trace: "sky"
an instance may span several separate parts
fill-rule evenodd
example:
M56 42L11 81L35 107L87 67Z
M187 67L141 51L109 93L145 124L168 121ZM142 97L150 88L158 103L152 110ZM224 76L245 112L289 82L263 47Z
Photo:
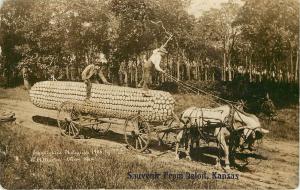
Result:
M4 0L0 0L0 9L2 5Z
M190 7L188 9L189 14L192 14L198 17L205 11L209 10L211 8L220 8L221 3L225 3L229 1L227 0L192 0L191 3Z

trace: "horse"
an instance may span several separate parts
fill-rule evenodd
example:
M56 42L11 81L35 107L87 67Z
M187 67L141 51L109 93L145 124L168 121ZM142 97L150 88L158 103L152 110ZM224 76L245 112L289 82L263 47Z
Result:
M191 107L182 112L180 116L180 121L185 129L179 132L177 136L175 153L178 160L179 156L178 151L180 142L185 141L186 151L187 157L190 158L190 149L194 140L199 142L199 138L207 140L208 134L214 137L217 143L224 152L225 158L225 169L229 169L230 161L229 159L234 153L237 148L253 150L253 146L257 140L262 138L264 134L269 133L269 131L262 128L258 118L255 115L247 113L238 107L231 105L225 105L215 108L203 108ZM220 159L217 160L217 165L220 165ZM231 157L231 162L235 159Z

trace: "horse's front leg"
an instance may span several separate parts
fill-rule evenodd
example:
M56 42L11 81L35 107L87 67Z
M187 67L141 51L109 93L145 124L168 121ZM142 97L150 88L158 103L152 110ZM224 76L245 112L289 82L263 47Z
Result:
M232 166L236 166L235 160L236 154L236 146L232 144L229 146L229 162Z
M220 147L224 152L225 158L224 157L225 161L225 169L230 169L229 156L229 148L226 142L225 135L226 137L226 134L223 128L221 129L217 128L215 132L215 136L217 136L217 140ZM220 166L221 165L220 163L221 159L220 161L220 156L219 156L217 161L216 166Z
M179 142L176 142L175 153L175 159L179 160L179 155L178 151L179 147Z
M200 147L200 139L198 135L196 138L196 143L195 141L196 145L196 148L199 149Z
M192 145L192 140L190 135L189 137L186 138L188 138L187 143L187 147L185 148L186 158L190 160L191 160L191 155L190 157L191 152L191 148L193 144Z
M183 136L183 130L181 130L176 137L176 141L175 154L175 159L179 159L179 150L180 142L182 142Z
M229 154L229 148L227 144L224 136L222 134L221 140L220 138L221 142L220 140L220 145L224 152L225 158L224 157L225 161L225 169L230 169Z

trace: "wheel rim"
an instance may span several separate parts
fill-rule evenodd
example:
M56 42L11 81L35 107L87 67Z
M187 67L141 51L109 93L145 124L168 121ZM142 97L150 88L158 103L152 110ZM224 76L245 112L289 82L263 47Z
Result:
M61 131L61 134L65 136L75 137L79 134L80 122L79 123L81 115L74 105L66 103L63 103L59 109L58 112L57 122L59 127Z
M145 151L147 149L150 142L150 129L149 124L138 117L130 120L126 120L125 125L125 140L131 150L132 149L141 152Z

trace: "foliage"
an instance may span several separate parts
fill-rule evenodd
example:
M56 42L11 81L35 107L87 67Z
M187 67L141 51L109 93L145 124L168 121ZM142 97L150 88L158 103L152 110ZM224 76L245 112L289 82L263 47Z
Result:
M234 24L241 27L241 34L244 41L249 43L252 52L257 61L261 63L260 66L267 67L276 66L275 63L286 60L289 55L289 51L296 51L299 46L298 42L299 34L299 2L295 0L255 0L246 0L244 6L240 10L237 18ZM282 68L287 67L284 64Z
M7 78L14 77L22 67L27 66L31 72L36 78L47 79L51 68L55 66L59 68L74 67L82 69L85 65L94 62L96 52L103 51L110 60L110 68L118 69L120 62L133 58L162 45L168 39L170 32L174 37L168 44L167 48L170 54L178 64L196 61L198 65L203 64L207 66L225 69L223 63L231 67L243 65L246 56L253 58L257 67L269 70L279 67L286 71L290 67L286 67L288 59L295 61L299 35L299 3L295 0L243 0L242 4L231 1L222 4L219 9L212 9L205 12L198 18L188 14L186 10L190 4L190 0L174 0L170 1L160 0L78 0L71 1L59 0L49 1L45 0L6 0L0 10L0 45L2 49L2 67L1 71Z

